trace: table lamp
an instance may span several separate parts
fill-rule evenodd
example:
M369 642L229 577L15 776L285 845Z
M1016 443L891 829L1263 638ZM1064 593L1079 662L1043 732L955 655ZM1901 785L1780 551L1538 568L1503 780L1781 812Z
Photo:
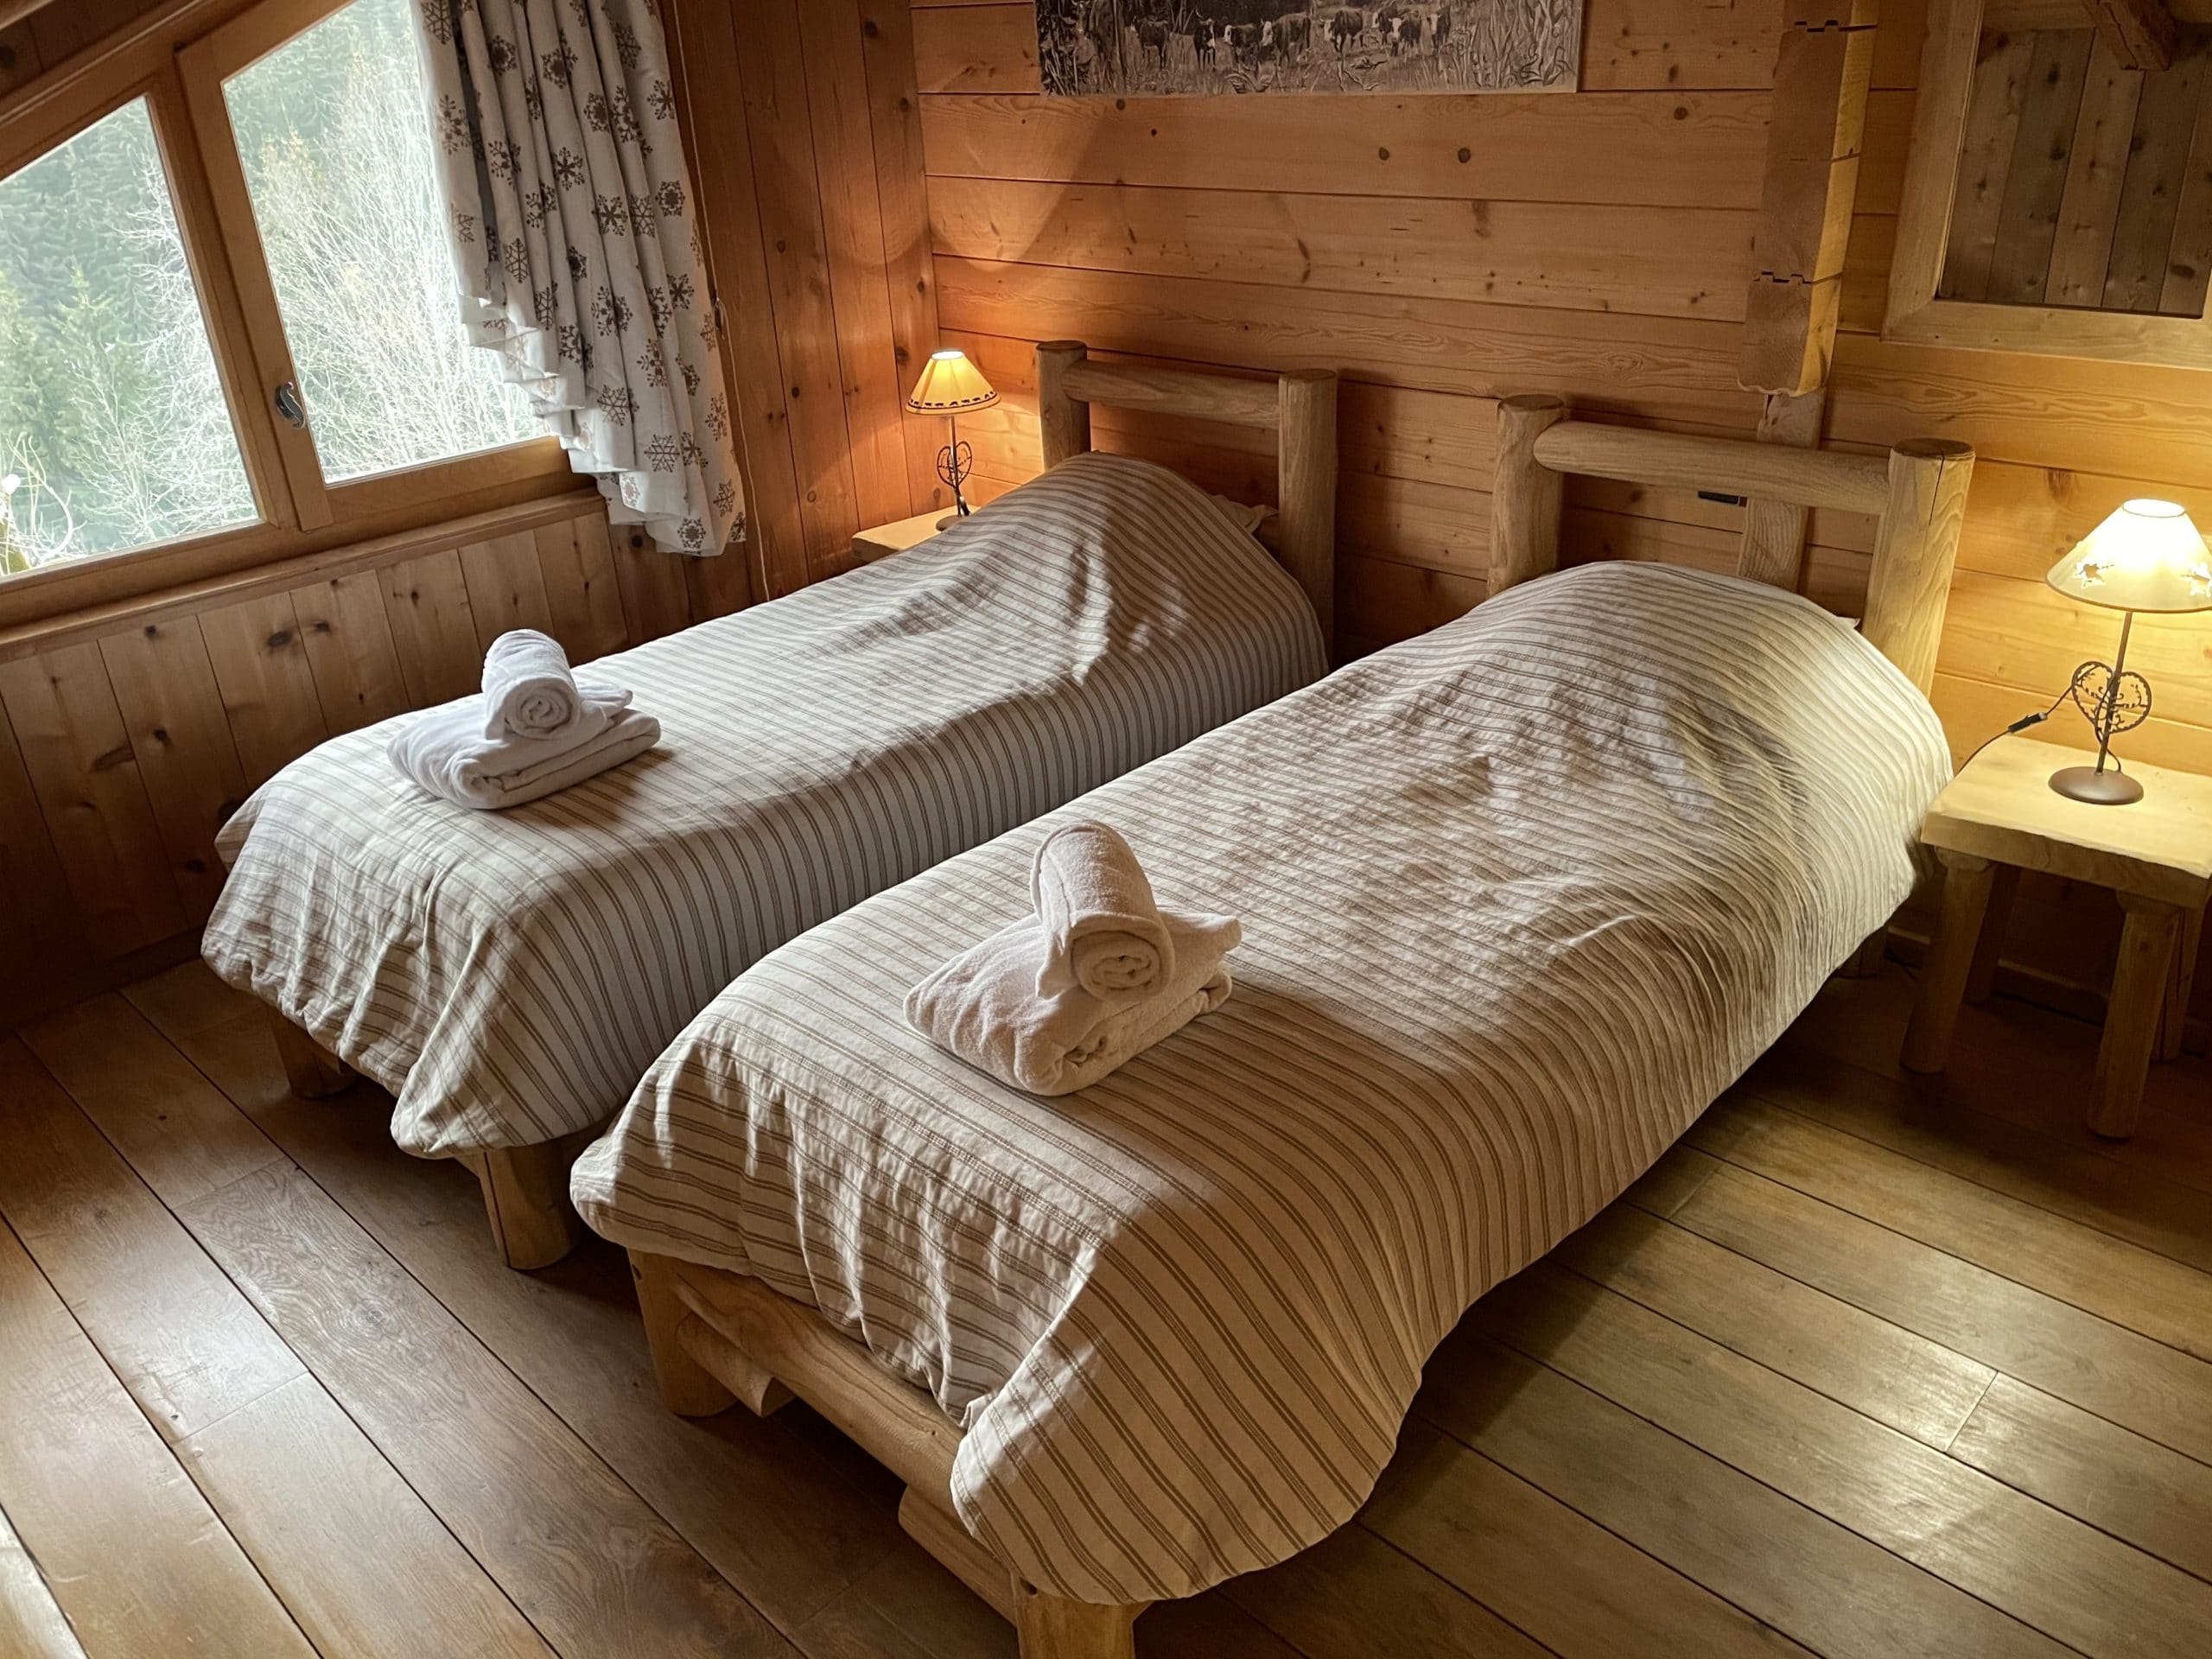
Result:
M2086 662L2075 670L2069 691L2099 740L2095 766L2063 767L2049 779L2051 789L2074 800L2102 804L2126 804L2139 800L2145 792L2139 781L2107 765L2112 738L2141 723L2150 713L2152 699L2147 680L2124 667L2133 615L2139 612L2172 614L2212 610L2212 553L2183 508L2172 502L2142 498L2124 502L2050 569L2045 579L2060 594L2124 613L2119 646L2113 663Z
M970 512L961 488L972 469L972 449L957 437L957 415L991 406L998 401L998 395L962 350L948 349L934 353L925 364L907 401L908 410L918 414L943 414L949 418L950 442L939 452L938 475L953 490L957 511L939 521L938 528L942 531Z

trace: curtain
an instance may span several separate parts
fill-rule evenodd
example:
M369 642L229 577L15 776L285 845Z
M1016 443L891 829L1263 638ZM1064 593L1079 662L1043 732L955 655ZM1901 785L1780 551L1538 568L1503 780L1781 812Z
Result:
M474 344L495 350L582 473L594 475L615 523L644 524L658 547L690 555L712 555L745 532L734 435L662 28L649 0L417 0L418 29L464 322Z

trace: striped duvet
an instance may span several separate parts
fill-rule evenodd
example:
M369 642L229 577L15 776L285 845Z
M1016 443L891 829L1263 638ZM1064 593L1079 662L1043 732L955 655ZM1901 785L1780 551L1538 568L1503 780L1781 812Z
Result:
M819 1309L964 1428L951 1497L972 1534L1041 1589L1109 1604L1186 1595L1310 1546L1353 1514L1386 1462L1428 1353L1483 1290L1535 1259L1632 1181L1765 1046L1910 889L1916 826L1949 771L1943 734L1928 702L1865 640L1802 599L1727 578L1650 566L1602 565L1517 588L1448 627L1363 661L846 912L766 958L713 1002L654 1065L614 1128L578 1163L571 1188L588 1223L622 1244L751 1274ZM1046 827L1079 815L1116 824L1135 845L1163 903L1242 916L1232 1000L1097 1085L1052 1101L1020 1095L929 1046L899 1019L904 991L944 957L1025 912L1029 858Z
M664 728L663 741L642 759L524 808L485 814L435 800L400 777L384 759L388 724L334 739L276 776L226 825L218 845L232 868L205 936L204 956L225 980L255 992L396 1096L396 1138L425 1155L543 1141L605 1122L691 1016L756 958L842 909L1315 678L1325 667L1317 627L1296 583L1194 486L1149 463L1093 454L1076 458L919 548L782 599L591 664L584 677L628 686Z

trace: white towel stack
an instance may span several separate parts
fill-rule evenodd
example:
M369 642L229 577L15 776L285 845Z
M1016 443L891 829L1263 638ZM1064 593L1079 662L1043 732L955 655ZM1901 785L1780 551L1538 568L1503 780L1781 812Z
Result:
M396 767L429 792L471 809L494 810L537 799L632 759L660 740L658 721L631 709L629 690L577 683L559 642L536 630L516 630L499 636L486 656L482 696L423 713L400 724L388 742L387 755Z
M1141 866L1124 839L1108 825L1084 820L1048 834L1032 868L1033 914L947 962L908 993L905 1016L918 1031L968 1063L1026 1092L1054 1096L1085 1088L1227 1000L1233 984L1224 957L1242 936L1233 917L1160 911Z

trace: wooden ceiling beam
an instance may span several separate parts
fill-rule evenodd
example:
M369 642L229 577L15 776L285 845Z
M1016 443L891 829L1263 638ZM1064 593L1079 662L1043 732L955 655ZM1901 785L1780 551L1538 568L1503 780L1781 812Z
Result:
M2082 0L2094 28L2112 54L2126 67L2152 72L2163 71L2171 67L2178 50L2178 24L2164 0Z
M1748 389L1794 395L1808 392L1825 382L1838 321L1845 256L1850 232L1872 55L1878 0L1785 0L1783 32L1777 54L1761 211L1757 225L1739 378Z

